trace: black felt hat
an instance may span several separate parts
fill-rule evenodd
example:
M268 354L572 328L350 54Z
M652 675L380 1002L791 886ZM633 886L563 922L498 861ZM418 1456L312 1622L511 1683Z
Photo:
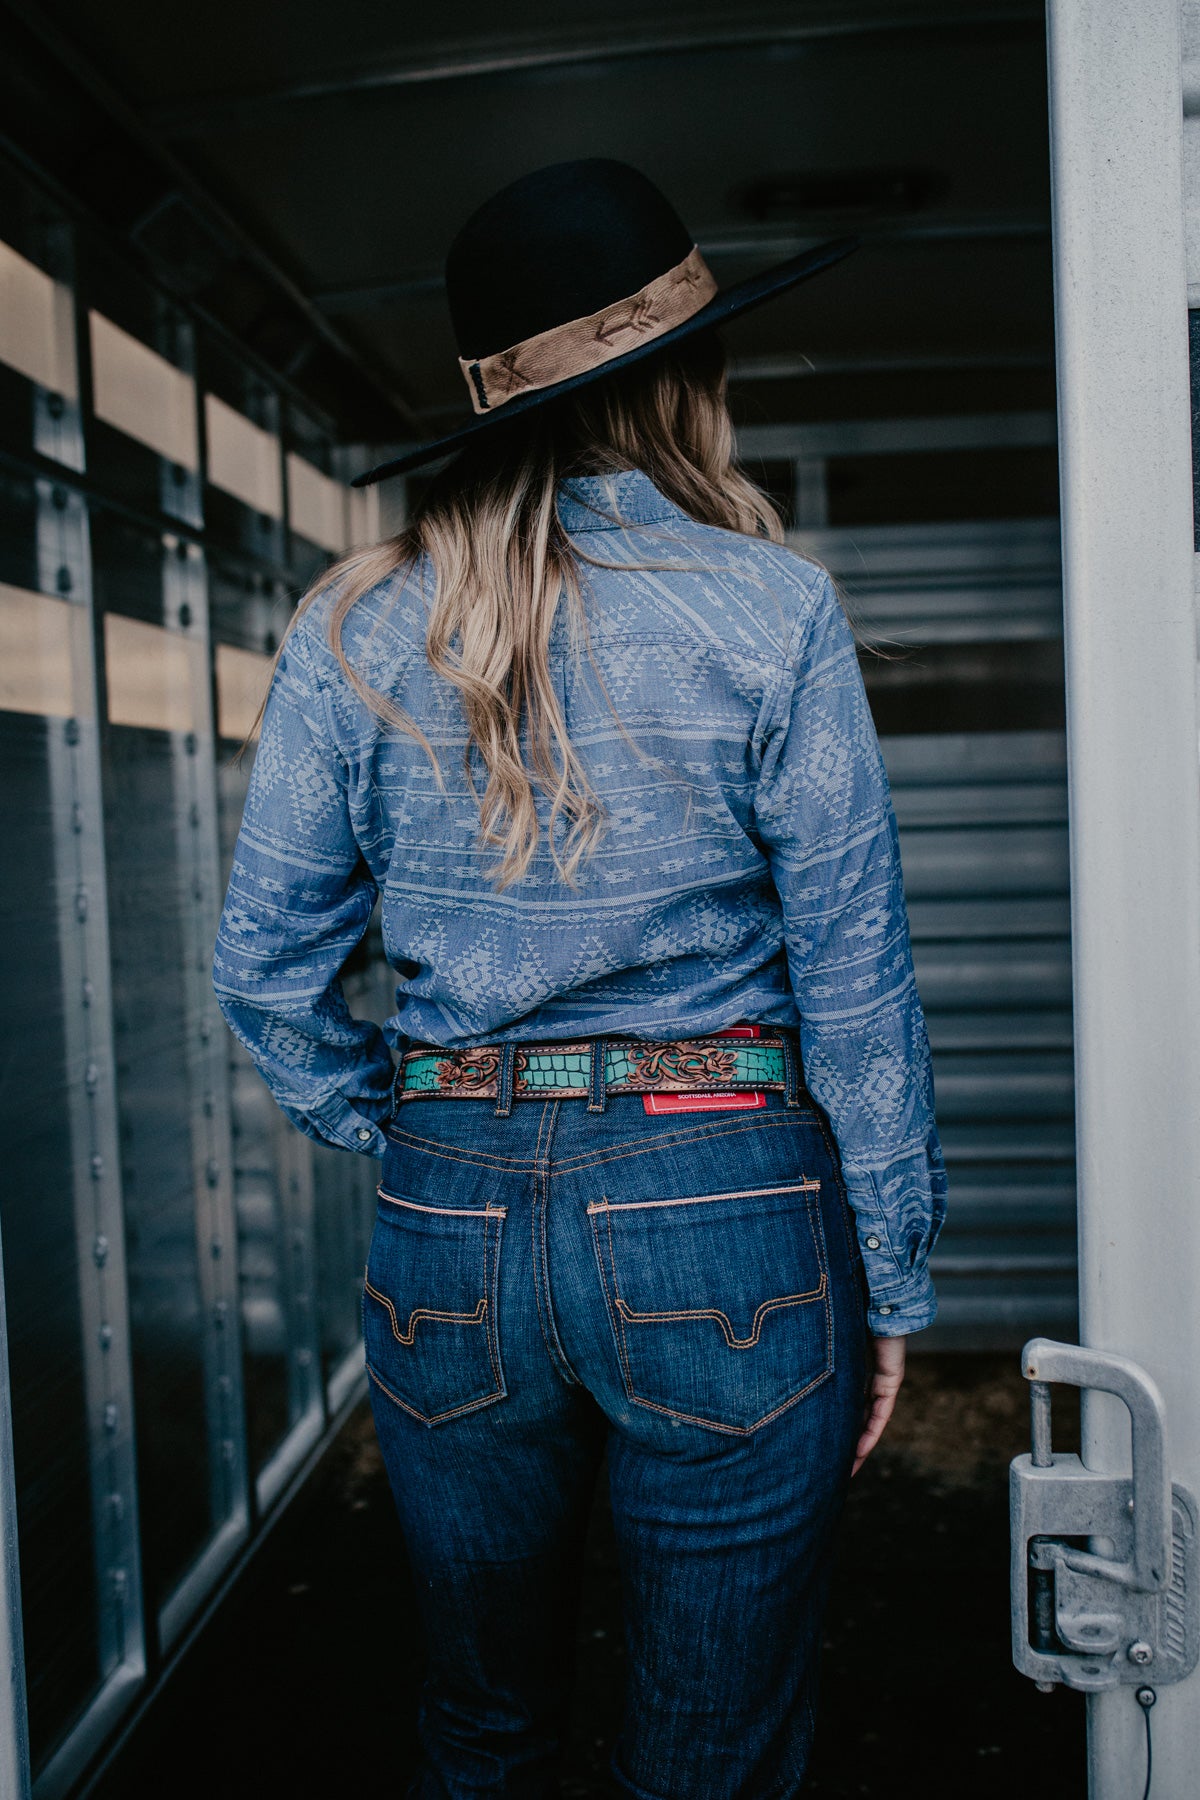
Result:
M616 160L588 159L554 164L518 179L483 204L459 231L446 257L446 293L474 415L458 429L356 477L352 485L360 488L448 454L484 433L534 408L730 318L819 273L858 247L858 238L834 239L720 292L690 234L664 195L640 172Z

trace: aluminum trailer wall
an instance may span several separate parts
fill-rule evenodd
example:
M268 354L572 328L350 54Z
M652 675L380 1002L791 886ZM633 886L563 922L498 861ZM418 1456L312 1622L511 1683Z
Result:
M2 756L4 1075L0 1085L1 1197L12 1418L0 1414L5 1636L0 1661L0 1795L64 1794L146 1687L362 1380L356 1294L373 1207L374 1165L311 1145L284 1125L224 1027L210 990L211 944L247 772L230 761L251 719L292 595L333 552L378 530L372 511L337 478L331 427L265 378L232 343L178 309L15 168L0 164L0 746ZM382 1017L387 985L369 944L348 977L352 1004Z

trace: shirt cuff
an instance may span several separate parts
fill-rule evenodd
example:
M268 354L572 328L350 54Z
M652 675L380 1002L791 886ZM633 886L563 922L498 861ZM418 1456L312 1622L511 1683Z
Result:
M923 1266L902 1283L880 1288L871 1288L868 1315L868 1325L872 1335L879 1337L905 1336L921 1331L933 1323L937 1310L936 1294L928 1267Z
M355 1110L340 1094L334 1094L320 1106L311 1110L310 1116L323 1136L338 1147L382 1159L386 1151L386 1138L380 1123Z

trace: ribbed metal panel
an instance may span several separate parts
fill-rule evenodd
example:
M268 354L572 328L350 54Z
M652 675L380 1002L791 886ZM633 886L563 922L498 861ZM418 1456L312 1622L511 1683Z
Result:
M1074 1133L1065 741L1058 732L998 732L893 737L882 740L900 828L917 974L934 1052L937 1107L950 1175L951 1210L935 1257L941 1312L929 1342L981 1346L1011 1344L1037 1330L1070 1333L1075 1317Z
M1060 638L1062 629L1059 523L1054 517L1014 520L898 526L886 525L804 531L796 546L834 571L848 593L853 620L871 638L914 644Z

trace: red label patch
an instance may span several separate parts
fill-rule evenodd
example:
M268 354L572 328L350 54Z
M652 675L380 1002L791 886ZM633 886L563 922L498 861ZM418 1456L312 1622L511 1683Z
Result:
M643 1094L644 1113L656 1115L732 1110L748 1110L764 1108L766 1104L765 1091L755 1091L658 1094Z

